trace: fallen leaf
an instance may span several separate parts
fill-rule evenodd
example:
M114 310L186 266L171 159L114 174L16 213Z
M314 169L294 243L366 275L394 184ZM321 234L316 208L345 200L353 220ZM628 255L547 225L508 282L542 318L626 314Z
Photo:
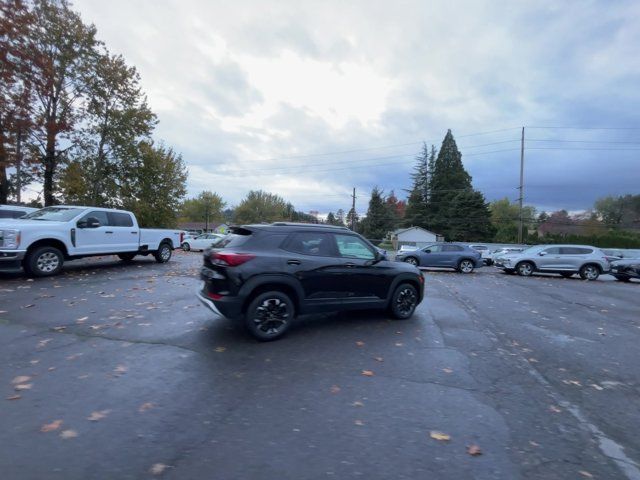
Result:
M221 353L226 351L226 347L222 346L220 346L215 348L215 352Z
M453 373L453 370L449 368L443 368L442 371L448 374Z
M451 437L447 434L437 431L431 431L430 433L430 437L436 440L441 441L449 441Z
M52 341L52 339L44 339L40 341L39 340L37 347L43 347L47 345L48 343Z
M138 411L141 413L142 413L153 408L154 408L154 404L150 402L146 402L139 407Z
M599 391L601 391L605 389L599 385L595 384L590 384L590 386L594 388Z
M35 306L35 304L29 304L22 307L23 308L30 308Z
M87 420L92 421L98 421L106 417L110 412L110 410L103 410L101 411L95 411L91 413L89 417L87 417Z
M5 400L16 400L21 398L21 395L15 394L17 395L13 395L5 398L7 399Z
M363 426L364 424L365 423L361 420L356 420L355 419L354 424L358 426Z
M370 370L363 370L362 373L363 376L370 376L368 377L374 376L374 372Z
M90 317L86 316L84 317L78 318L76 321L77 324L81 324L85 322Z
M340 387L336 385L333 385L330 389L331 393L336 394L340 392Z
M480 447L477 445L473 444L468 446L467 447L467 453L472 456L475 456L482 455L482 451Z
M365 342L361 341L356 341L356 345L359 347L361 347L365 345Z
M118 365L114 370L114 373L118 374L122 374L126 373L128 369L126 366L122 365Z
M149 472L154 475L159 475L163 473L168 467L167 465L160 463L156 463L150 468Z
M17 391L29 390L31 389L33 384L31 383L27 383L29 384L19 384L14 386L14 389Z
M562 411L561 409L554 405L551 405L549 408L549 410L555 413L561 413Z
M67 439L74 438L78 436L78 433L74 430L65 430L61 432L59 436L63 439Z
M383 362L384 360L384 358L382 357L374 357L375 360L379 362Z
M63 422L62 420L56 420L48 424L44 424L39 431L43 432L47 432L59 429Z
M593 475L591 474L587 471L582 470L578 472L583 476L586 478L593 478Z
M360 407L364 406L364 403L359 401L354 401L352 404L352 406L356 407Z
M57 327L53 327L52 330L59 332L63 331L68 327L64 326L55 326Z
M399 343L395 343L396 348L397 347L399 347L403 346L403 343L397 342Z
M18 376L14 378L11 383L15 385L15 384L19 384L28 382L32 378L29 376Z

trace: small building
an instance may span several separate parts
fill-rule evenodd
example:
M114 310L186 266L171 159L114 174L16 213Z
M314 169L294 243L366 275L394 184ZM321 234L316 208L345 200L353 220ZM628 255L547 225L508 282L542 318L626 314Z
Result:
M414 226L409 228L399 229L392 233L392 244L395 250L397 250L403 245L415 246L415 247L420 248L435 242L444 241L444 237L443 236L427 230L423 228Z

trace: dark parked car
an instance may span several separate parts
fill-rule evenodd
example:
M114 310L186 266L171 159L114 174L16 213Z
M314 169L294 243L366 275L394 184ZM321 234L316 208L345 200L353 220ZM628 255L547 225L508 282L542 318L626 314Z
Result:
M640 279L640 259L625 259L621 260L616 260L611 263L611 269L610 273L618 280L628 282L632 279Z
M424 279L420 271L411 265L387 261L371 243L344 227L288 223L274 223L269 225L250 225L234 227L221 243L205 252L201 276L202 284L197 293L200 301L217 314L233 319L243 320L250 333L261 341L274 340L284 334L296 316L303 314L358 309L388 309L391 315L399 320L409 318L423 298Z
M405 262L420 267L437 267L452 268L462 273L470 273L476 268L483 266L483 262L480 252L468 246L450 243L435 243L420 249L403 252L396 255L396 261Z

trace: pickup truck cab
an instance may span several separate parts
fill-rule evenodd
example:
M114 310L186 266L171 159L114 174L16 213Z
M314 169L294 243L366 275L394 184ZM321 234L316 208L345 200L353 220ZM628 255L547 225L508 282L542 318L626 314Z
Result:
M134 214L127 211L94 207L70 206L53 206L38 210L18 219L0 219L0 267L23 267L28 274L39 277L55 275L60 272L65 261L89 256L106 255L117 255L122 261L130 261L137 255L153 255L158 263L169 262L173 249L181 246L183 233L178 230L156 229L140 229Z

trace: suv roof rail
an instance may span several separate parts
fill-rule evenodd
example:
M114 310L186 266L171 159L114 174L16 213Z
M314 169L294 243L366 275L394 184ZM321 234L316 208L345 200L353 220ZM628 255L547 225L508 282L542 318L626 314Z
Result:
M337 229L344 230L350 230L345 226L340 226L324 224L312 224L308 223L290 222L274 222L270 224L273 226L288 226L297 227L320 228Z

